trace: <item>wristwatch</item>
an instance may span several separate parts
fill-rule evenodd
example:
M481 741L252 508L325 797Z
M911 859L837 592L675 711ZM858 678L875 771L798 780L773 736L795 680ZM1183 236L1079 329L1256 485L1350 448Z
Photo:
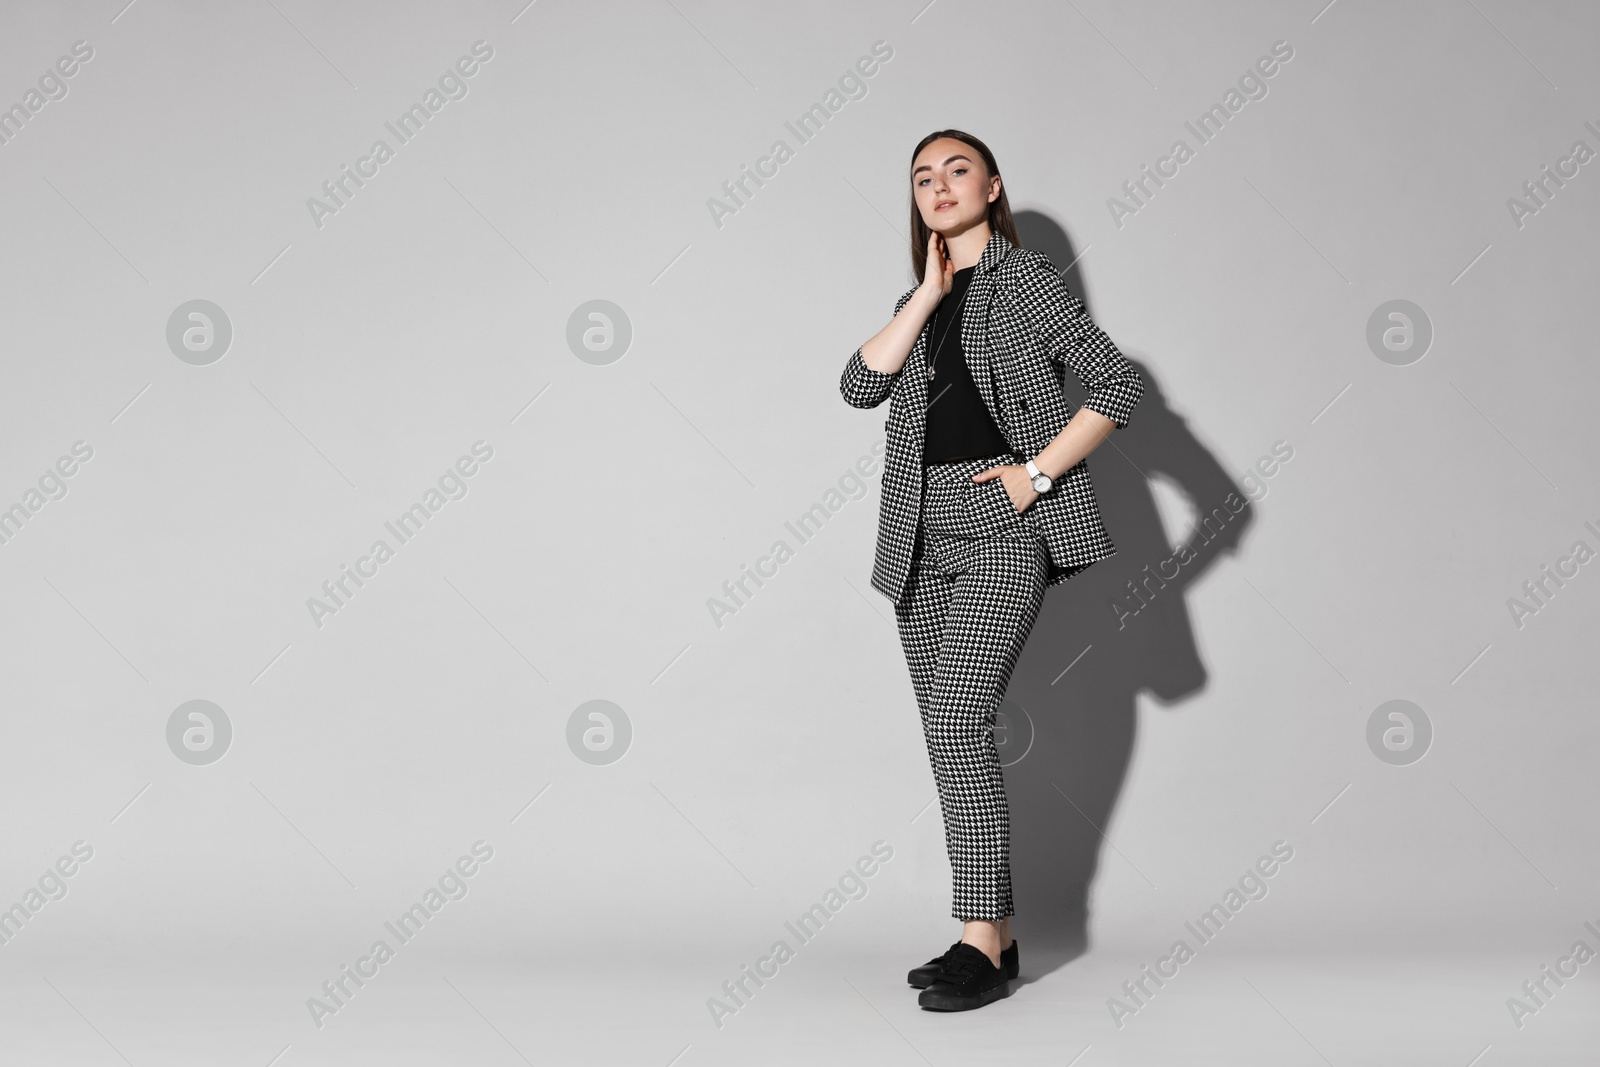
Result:
M1031 478L1032 487L1040 496L1046 493L1053 487L1053 480L1039 469L1032 458L1025 462L1025 467Z

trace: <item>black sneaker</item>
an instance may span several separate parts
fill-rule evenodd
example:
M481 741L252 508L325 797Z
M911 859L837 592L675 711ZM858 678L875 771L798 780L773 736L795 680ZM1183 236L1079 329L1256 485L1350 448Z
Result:
M944 954L919 967L912 969L908 974L908 982L911 986L921 989L927 987L937 980L940 971L947 957L961 942L957 941ZM1020 972L1017 942L1014 938L1012 944L1001 951L1001 964L1009 979L1016 979Z
M939 1011L957 1011L974 1009L1011 995L1010 981L1005 969L994 965L986 954L972 945L960 942L945 955L938 979L920 993L918 1003L924 1009Z

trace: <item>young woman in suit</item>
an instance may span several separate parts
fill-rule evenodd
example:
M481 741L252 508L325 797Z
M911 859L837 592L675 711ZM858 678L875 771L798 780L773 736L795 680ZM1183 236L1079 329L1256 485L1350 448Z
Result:
M966 1011L1008 995L1018 971L1018 949L1010 929L1009 815L993 733L996 711L1048 588L1116 552L1102 524L1085 460L1115 427L1124 426L1144 389L1139 375L1066 287L1047 256L1021 248L997 164L987 145L958 129L929 134L914 149L910 170L912 270L923 281L900 297L891 322L851 354L841 377L841 394L850 405L867 408L892 400L872 585L893 603L939 796L953 878L953 916L964 923L960 941L907 976L925 1009ZM1060 388L1062 367L1075 371L1088 393L1084 405L1072 412Z

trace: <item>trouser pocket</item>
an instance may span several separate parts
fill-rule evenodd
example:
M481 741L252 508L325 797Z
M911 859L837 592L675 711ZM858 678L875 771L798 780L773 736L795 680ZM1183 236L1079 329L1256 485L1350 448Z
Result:
M1004 530L1022 523L1023 515L1017 511L1001 478L996 477L986 481L971 483L963 496L969 513L981 530Z

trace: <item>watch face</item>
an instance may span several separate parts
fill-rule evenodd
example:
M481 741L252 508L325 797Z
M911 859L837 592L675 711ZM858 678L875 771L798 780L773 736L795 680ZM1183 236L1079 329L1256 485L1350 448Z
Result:
M1047 475L1041 474L1033 479L1032 483L1035 491L1042 494L1050 489L1052 483Z

